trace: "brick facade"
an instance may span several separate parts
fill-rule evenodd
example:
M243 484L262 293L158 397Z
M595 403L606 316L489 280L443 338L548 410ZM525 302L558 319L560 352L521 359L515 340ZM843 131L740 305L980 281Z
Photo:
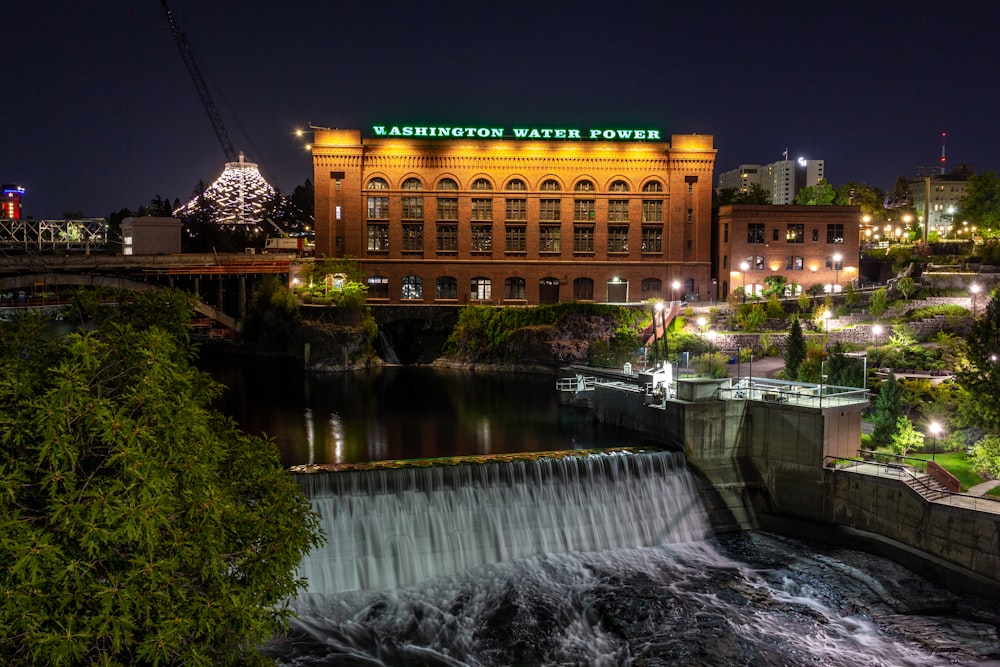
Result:
M726 298L729 293L746 285L747 295L761 292L764 278L771 275L783 275L788 284L798 285L805 291L815 284L823 285L825 292L840 292L847 283L857 279L860 262L860 237L861 215L859 206L815 206L727 205L720 208L718 218L717 261L720 298ZM841 257L839 264L833 260L838 253ZM748 268L744 271L741 266L745 261Z
M673 135L670 141L567 140L363 138L359 130L316 130L313 147L317 257L356 258L369 279L369 301L393 303L453 303L532 304L572 300L636 302L649 298L704 300L713 298L711 263L711 199L715 151L711 135Z

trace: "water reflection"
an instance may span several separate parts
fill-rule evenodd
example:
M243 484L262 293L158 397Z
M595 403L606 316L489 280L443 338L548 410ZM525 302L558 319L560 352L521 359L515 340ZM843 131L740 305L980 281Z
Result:
M289 361L235 356L208 356L199 364L229 388L215 406L236 419L246 431L272 436L281 449L283 464L327 463L558 450L636 444L634 437L622 435L618 430L593 424L589 413L560 407L551 376L537 375L482 374L414 367L389 367L363 373L333 374L308 374Z

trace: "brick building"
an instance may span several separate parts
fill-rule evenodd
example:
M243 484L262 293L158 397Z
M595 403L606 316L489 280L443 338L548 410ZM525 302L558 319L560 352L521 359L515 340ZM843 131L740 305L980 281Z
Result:
M789 294L794 295L816 284L822 285L824 292L841 292L845 283L857 279L860 260L860 237L861 215L859 206L819 206L727 205L719 208L717 255L720 297L725 299L731 291L745 287L746 295L762 293L766 276L781 275L787 280Z
M363 137L360 130L315 130L312 148L315 187L316 257L355 257L367 276L369 301L396 303L455 303L532 304L563 301L634 302L649 298L696 300L714 297L711 270L711 197L715 151L711 135L675 135L665 142L656 130L429 127L372 127L372 136Z

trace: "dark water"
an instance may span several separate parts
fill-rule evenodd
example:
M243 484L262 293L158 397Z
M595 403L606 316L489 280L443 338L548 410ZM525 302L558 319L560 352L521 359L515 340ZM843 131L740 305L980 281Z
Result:
M337 463L450 456L547 451L599 447L623 437L620 431L594 425L588 412L560 408L552 377L541 375L480 374L415 367L389 367L362 373L307 374L280 360L220 356L203 358L202 367L230 388L217 406L251 432L271 435L280 447L284 464Z
M282 665L636 665L831 665L835 666L1000 665L1000 612L995 602L949 593L888 560L852 550L829 548L763 533L713 537L690 475L674 454L652 452L625 459L613 454L573 463L507 464L441 469L325 474L301 480L321 515L330 545L302 562L310 586L293 604L300 615L287 634L262 649ZM399 367L368 375L313 377L257 361L217 364L215 376L236 388L222 405L250 429L274 435L288 463L321 462L637 445L624 433L594 429L588 419L559 410L550 378L475 376Z

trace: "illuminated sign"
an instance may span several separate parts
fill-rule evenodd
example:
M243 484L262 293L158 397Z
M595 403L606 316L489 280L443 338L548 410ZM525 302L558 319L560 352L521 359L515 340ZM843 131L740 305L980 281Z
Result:
M617 141L661 141L660 130L644 129L623 129L601 128L584 130L573 128L514 128L510 129L493 127L434 126L372 126L374 137L440 138L505 139L530 140L594 140Z

